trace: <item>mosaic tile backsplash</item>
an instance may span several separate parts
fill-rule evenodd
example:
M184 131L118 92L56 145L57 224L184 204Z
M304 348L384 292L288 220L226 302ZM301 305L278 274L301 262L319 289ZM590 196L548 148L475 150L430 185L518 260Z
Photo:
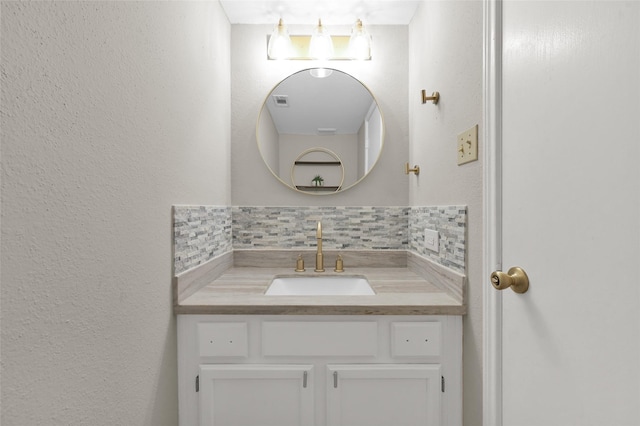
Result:
M409 250L428 258L437 263L461 273L465 273L467 206L435 206L433 207L411 207L409 215ZM439 231L439 252L434 252L425 248L424 239L424 228L432 229Z
M228 252L232 250L231 225L231 207L225 206L174 206L173 232L174 238L174 273L178 274L201 264L215 257Z
M303 248L316 248L316 223L321 220L323 229L323 247L327 249L366 249L395 250L408 248L408 231L407 222L409 209L405 207L263 207L243 206L233 208L233 249L276 248L280 249Z
M465 258L467 210L465 206L403 207L319 207L195 206L174 206L174 261L176 275L233 249L312 249L316 247L316 228L318 220L323 222L323 248L328 249L373 250L410 250L458 272L465 273ZM439 233L440 249L437 254L424 248L424 228L436 229Z

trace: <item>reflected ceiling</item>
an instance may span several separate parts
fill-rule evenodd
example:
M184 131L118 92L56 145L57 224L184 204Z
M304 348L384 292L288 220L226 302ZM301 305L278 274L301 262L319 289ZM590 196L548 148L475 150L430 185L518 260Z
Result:
M328 130L333 129L335 134L356 134L360 129L365 118L365 114L373 102L372 96L368 90L350 75L340 72L333 72L329 77L320 79L311 76L307 70L298 73L286 79L276 87L265 103L280 134L302 134L311 135L320 134L319 128ZM288 107L276 106L273 96L287 96Z

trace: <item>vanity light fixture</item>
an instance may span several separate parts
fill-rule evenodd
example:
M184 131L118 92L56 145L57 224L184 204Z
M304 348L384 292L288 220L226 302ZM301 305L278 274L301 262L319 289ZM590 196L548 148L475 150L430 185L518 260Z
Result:
M284 24L282 19L279 19L279 22L270 36L267 49L268 54L268 58L280 60L289 58L291 55L291 45L292 47L290 36L287 28Z
M439 96L439 92L433 92L431 96L429 98L426 94L426 90L423 89L421 93L422 93L422 103L424 104L428 102L426 101L432 101L433 104L438 104L440 95Z
M320 19L312 35L290 35L281 18L272 33L268 38L267 57L271 60L277 59L296 60L316 60L320 61L333 60L371 60L371 36L365 29L360 19L357 20L352 29L351 35L330 35Z
M358 19L353 27L349 42L349 56L354 59L359 60L367 60L371 59L371 37L367 31L363 27L362 21Z
M309 45L309 56L313 59L324 61L334 57L334 51L333 42L328 32L322 24L321 19L319 19L318 24L313 33Z

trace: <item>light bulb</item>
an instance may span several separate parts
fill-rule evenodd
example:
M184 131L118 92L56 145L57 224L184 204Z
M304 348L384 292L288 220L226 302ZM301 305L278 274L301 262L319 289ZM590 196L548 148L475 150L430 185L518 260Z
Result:
M371 37L364 28L360 19L358 19L353 28L349 43L349 56L354 59L361 60L367 60L371 58Z
M326 30L322 25L320 18L318 24L311 38L309 48L309 55L312 59L323 60L328 60L334 56L334 51L332 39Z
M271 59L285 59L291 56L291 42L287 27L283 24L283 20L281 18L278 24L275 28L269 39L268 48L268 57Z
M333 70L328 68L313 68L309 70L311 75L312 76L316 78L325 78L330 76L333 72Z

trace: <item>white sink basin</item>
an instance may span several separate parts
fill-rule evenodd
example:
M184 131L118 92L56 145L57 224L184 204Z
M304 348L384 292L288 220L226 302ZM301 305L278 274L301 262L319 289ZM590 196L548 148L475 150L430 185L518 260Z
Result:
M305 296L324 295L375 295L375 293L364 276L296 276L294 277L275 277L267 290L265 294L270 296L283 295L301 295Z

